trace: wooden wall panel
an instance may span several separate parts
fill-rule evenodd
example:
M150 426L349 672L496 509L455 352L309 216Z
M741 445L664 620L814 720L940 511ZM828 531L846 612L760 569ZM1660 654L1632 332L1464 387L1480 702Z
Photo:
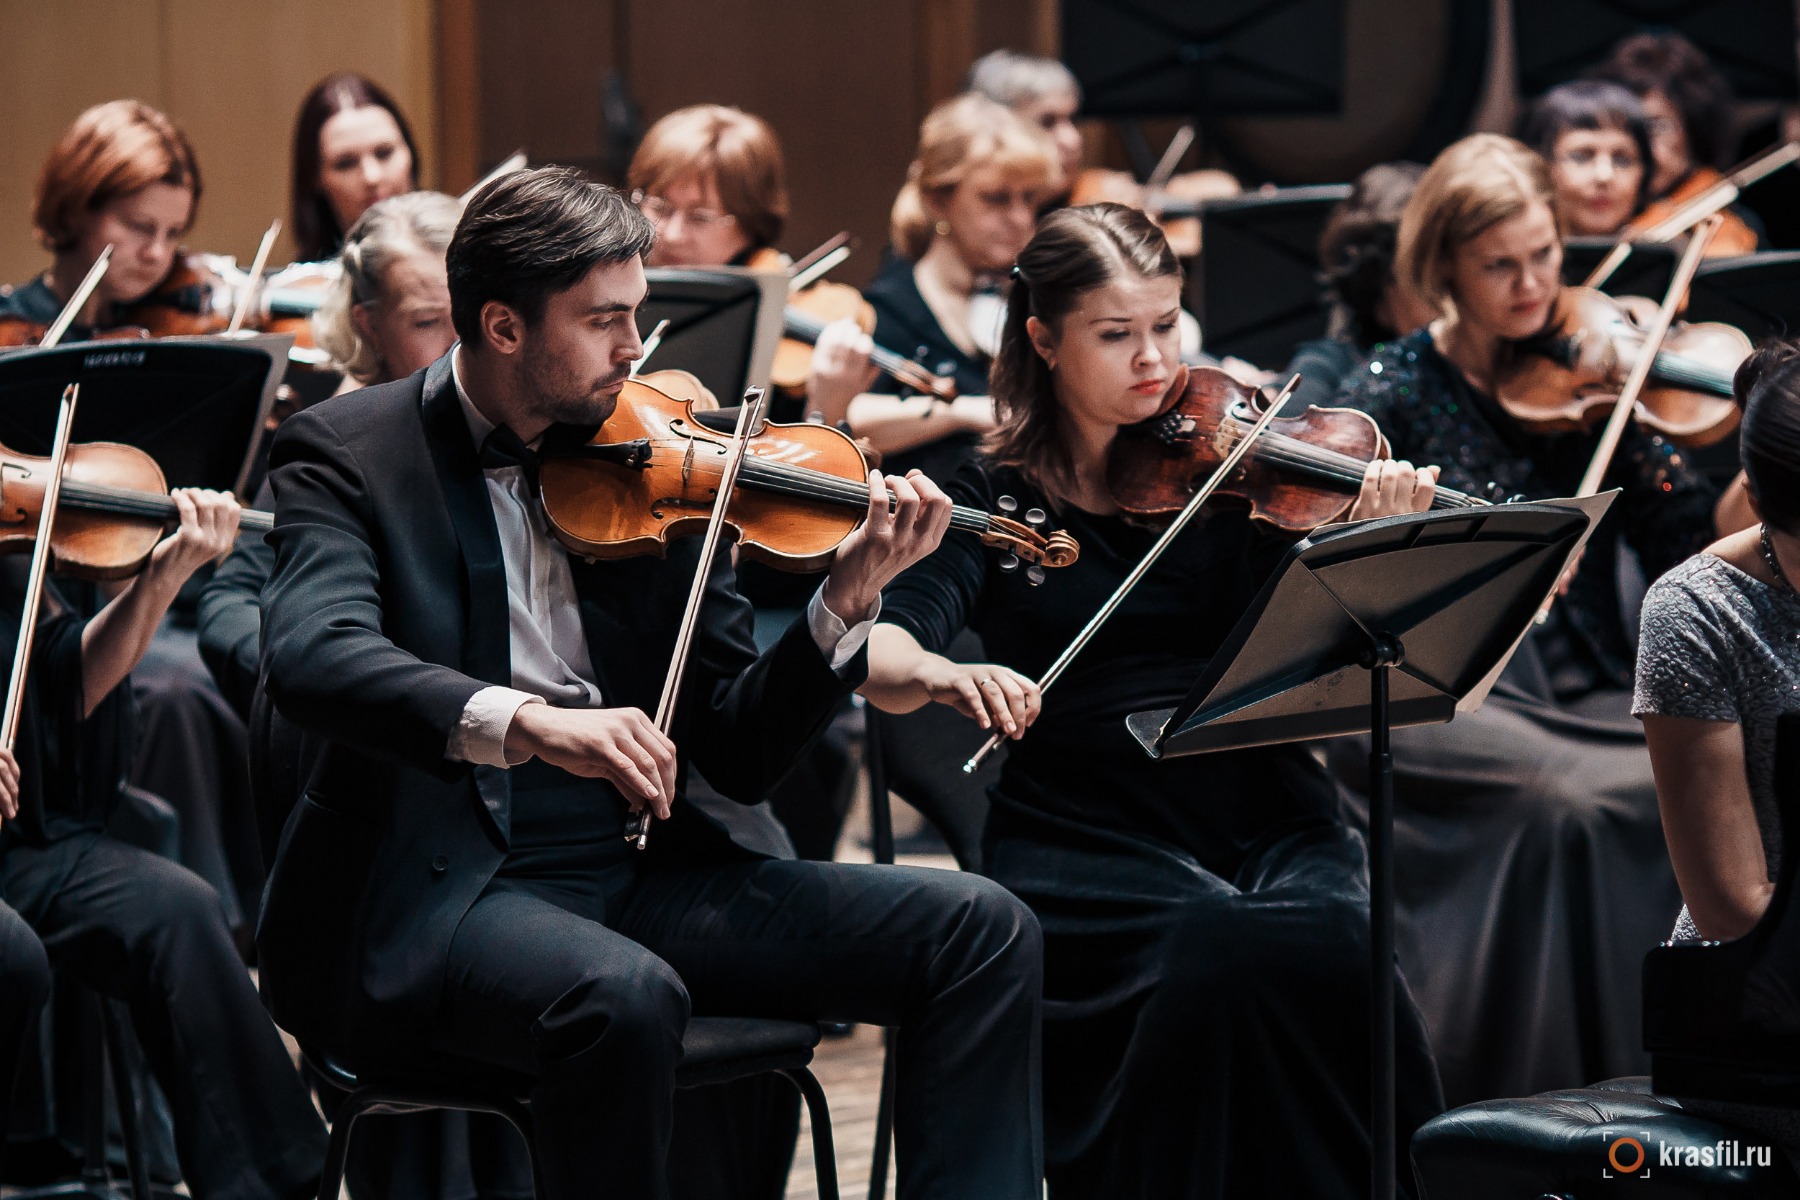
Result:
M269 220L286 213L292 119L303 94L317 79L337 69L363 70L393 92L415 127L428 183L436 183L438 114L433 0L270 0L252 5L235 0L63 0L50 6L28 0L0 0L0 71L14 97L9 135L0 146L0 281L19 281L42 269L46 260L29 236L29 197L47 150L81 109L103 100L133 96L164 109L186 130L198 156L206 190L190 245L249 258Z

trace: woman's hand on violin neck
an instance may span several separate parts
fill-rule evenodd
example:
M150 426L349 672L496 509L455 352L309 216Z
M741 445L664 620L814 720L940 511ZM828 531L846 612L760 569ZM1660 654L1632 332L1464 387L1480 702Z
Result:
M878 600L881 590L905 569L935 551L949 525L953 506L947 495L922 473L913 469L904 477L869 473L869 503L865 521L840 544L824 587L824 603L848 626L866 619Z
M827 324L816 339L806 386L807 413L821 413L825 423L834 425L845 418L851 401L871 387L880 372L870 361L873 348L872 339L852 320L846 318Z
M241 507L231 493L200 489L182 488L171 492L179 517L179 523L175 531L156 546L151 555L151 569L183 581L203 565L221 559L232 550L237 536Z
M1409 462L1383 459L1370 462L1366 468L1358 497L1345 519L1355 521L1426 511L1432 506L1440 470L1436 465L1416 468Z
M1020 739L1042 710L1040 692L1036 682L1007 667L995 664L964 664L933 656L921 669L920 680L933 702L946 705L971 718L985 731L997 727L1009 738Z
M643 711L633 708L561 708L538 702L526 702L517 709L503 741L508 761L535 757L580 777L604 779L613 784L636 811L648 806L658 819L668 819L675 794L676 746Z

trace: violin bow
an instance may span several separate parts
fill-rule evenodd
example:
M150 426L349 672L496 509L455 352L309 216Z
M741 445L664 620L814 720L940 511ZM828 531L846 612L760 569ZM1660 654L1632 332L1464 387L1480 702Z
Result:
M642 353L629 367L629 377L636 379L640 373L643 365L658 348L670 324L670 319L662 319L644 340Z
M80 386L71 382L63 391L52 451L47 464L39 522L31 559L4 712L0 714L0 747L10 753L15 746L45 575L51 559L51 534L60 494L63 472Z
M226 332L235 335L241 330L256 298L264 286L263 274L276 238L282 227L282 220L278 218L273 221L262 238L247 277L242 291L239 295Z
M848 231L841 231L793 264L789 271L790 293L802 290L828 273L850 256L857 246L857 239Z
M497 179L526 167L528 163L526 148L522 147L516 150L468 188L456 199L459 206L466 207L471 198L485 186Z
M1576 496L1581 499L1597 494L1623 434L1624 427L1651 372L1657 355L1710 240L1722 223L1722 217L1715 213L1704 220L1679 261L1668 289L1645 334L1642 348L1634 360Z
M671 735L681 682L691 651L693 637L714 558L725 524L725 517L746 454L749 439L760 427L766 394L763 388L747 388L734 434L728 446L712 510L666 679L655 717L657 728L666 736ZM625 838L639 850L645 849L653 813L646 803L628 823Z
M85 306L107 271L114 247L110 242L102 251L69 300L47 330L39 344L40 348L50 348L58 345L73 323L77 313Z
M1221 484L1230 478L1258 438L1276 417L1303 378L1297 373L1288 382L1263 413L1175 517L1139 563L1039 679L1037 685L1040 694L1048 691L1082 649L1087 645ZM973 774L1004 739L1004 735L996 731L963 765L964 774Z

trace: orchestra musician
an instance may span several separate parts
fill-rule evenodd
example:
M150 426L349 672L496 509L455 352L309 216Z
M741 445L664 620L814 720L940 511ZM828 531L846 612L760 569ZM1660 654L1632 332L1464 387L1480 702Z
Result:
M354 72L339 72L320 81L306 95L296 116L291 165L289 232L298 262L314 262L336 256L348 230L371 204L418 188L420 167L417 145L406 117L392 96L375 82Z
M1424 1010L1450 1104L1533 1093L1643 1071L1638 980L1643 953L1663 937L1679 903L1662 838L1648 756L1628 709L1634 654L1624 623L1619 581L1622 543L1652 580L1710 539L1713 490L1674 446L1631 423L1602 485L1623 490L1546 621L1526 640L1484 708L1444 724L1395 731L1399 956ZM1544 330L1560 292L1561 235L1550 172L1543 159L1513 139L1478 133L1447 147L1421 178L1400 222L1395 274L1440 313L1426 328L1383 345L1345 381L1337 402L1373 415L1397 455L1443 464L1445 485L1466 493L1546 499L1571 495L1588 467L1599 432L1545 432L1518 419L1494 398L1496 372L1509 343ZM1334 747L1333 762L1350 781L1365 775L1363 752L1347 742Z
M142 299L162 285L175 266L182 241L193 223L202 189L197 162L185 134L163 113L134 99L96 104L79 115L49 152L36 188L32 214L34 236L52 256L51 266L39 276L0 295L0 317L40 326L54 320L107 245L114 247L110 268L64 339L79 340L114 324L117 311Z
M1767 913L1785 846L1775 779L1776 719L1796 710L1791 697L1800 687L1800 421L1800 343L1791 338L1768 341L1739 368L1733 383L1744 410L1742 458L1757 524L1720 540L1655 581L1645 597L1633 712L1642 720L1653 763L1668 848L1685 902L1671 939L1731 941L1747 935ZM1800 1124L1792 1110L1682 1096L1682 1106L1767 1136L1800 1162ZM1793 1025L1792 985L1746 1001L1744 1014L1719 1014L1721 1020Z
M1619 83L1641 97L1649 126L1653 170L1647 198L1651 201L1638 223L1651 225L1718 184L1732 153L1732 95L1728 83L1702 50L1677 32L1659 31L1634 34L1618 43L1606 60L1588 72L1594 78ZM1744 206L1734 204L1725 211L1733 218L1714 244L1723 245L1736 241L1756 247L1763 241L1760 223Z
M994 427L993 405L987 395L988 365L997 340L1005 274L1033 232L1037 212L1062 183L1056 153L1047 138L1000 105L979 95L965 94L937 105L922 122L916 153L889 217L892 252L863 293L876 313L875 341L912 357L937 375L953 378L960 395L952 402L908 394L899 383L884 379L881 394L861 395L851 402L849 420L853 432L869 441L894 469L918 468L934 478L948 478L974 451L982 435Z
M181 522L104 609L86 620L50 585L34 639L16 761L0 766L0 898L42 944L35 949L9 914L0 967L7 996L2 1038L19 1035L14 1019L31 993L14 991L41 974L41 963L129 1006L133 1032L171 1110L181 1175L196 1200L289 1200L316 1193L325 1147L324 1129L241 960L217 892L195 872L121 840L107 831L133 751L132 697L124 682L147 648L182 583L231 545L239 510L230 495L181 488L174 493ZM10 663L23 593L23 559L9 559L0 593L0 642ZM17 1042L0 1046L0 1066L16 1060Z
M657 241L648 260L649 266L708 268L734 265L785 271L788 261L778 248L789 206L781 146L766 122L739 109L718 105L697 105L673 111L650 126L628 169L627 184L636 203L656 228ZM803 413L771 414L778 420L802 419L813 414L833 426L844 420L852 399L871 385L876 375L868 360L873 342L851 319L829 322L817 339L806 384Z
M634 321L654 229L623 196L561 168L519 171L486 185L469 201L446 260L458 346L421 374L317 405L287 420L273 446L276 569L264 593L263 677L279 710L317 740L268 885L258 938L264 994L278 1020L301 1040L362 1063L417 1056L492 1064L530 1076L542 1196L664 1196L674 1072L689 1011L875 1022L900 1026L897 1116L901 1195L1029 1199L1040 1194L1036 1046L1041 947L1032 915L996 884L960 873L771 860L741 850L679 794L689 756L727 795L757 800L865 671L862 644L882 586L939 540L950 506L923 476L872 478L869 516L839 548L825 586L774 647L757 656L726 552L700 565L693 538L673 543L666 557L584 563L549 539L530 479L538 439L560 421L590 427L607 417L642 347ZM659 693L692 571L712 575L671 738L641 711ZM629 807L652 810L656 840L641 854L621 837ZM896 511L872 497L881 483L899 499Z
M1221 508L1187 528L1073 662L1054 697L1040 697L1033 681L1149 549L1158 530L1121 514L1107 487L1108 456L1120 428L1155 416L1187 382L1178 355L1182 268L1163 235L1140 210L1106 204L1051 212L1021 254L992 383L1002 422L988 452L948 486L958 502L990 506L1003 494L1045 509L1081 543L1081 558L1039 589L991 564L973 539L957 532L885 591L863 694L889 712L947 705L1010 737L986 832L985 871L1031 905L1045 934L1044 1062L1046 1154L1053 1197L1365 1196L1368 1182L1368 903L1363 842L1341 817L1338 788L1308 748L1289 744L1153 762L1124 727L1129 712L1176 703L1250 602L1289 541L1260 531L1244 513ZM1424 1030L1400 989L1400 1142L1440 1106ZM1379 461L1370 465L1349 519L1423 510L1431 504L1436 470ZM961 628L978 631L991 661L955 663L941 653Z
M1520 138L1550 165L1557 217L1566 236L1617 237L1649 200L1652 156L1648 119L1642 102L1625 86L1601 80L1576 80L1550 89L1531 104L1521 124Z
M63 341L82 340L115 325L130 307L160 289L182 262L181 243L193 223L202 189L200 171L187 137L165 114L133 99L97 104L79 115L50 151L36 186L32 219L36 238L54 256L47 272L0 299L0 318L11 317L36 330L54 319L108 243L114 247L109 269ZM229 921L246 946L263 880L257 853L242 723L213 685L195 645L187 601L165 623L131 677L139 709L138 751L129 782L167 801L179 814L180 859L220 891ZM96 611L103 599L93 584L69 584L69 596L85 613Z
M1319 263L1329 290L1327 300L1330 312L1326 336L1298 344L1282 376L1303 376L1290 402L1294 412L1330 405L1343 378L1368 358L1378 345L1408 334L1428 323L1436 314L1394 276L1393 261L1398 222L1425 167L1408 161L1371 166L1354 181L1349 195L1334 208L1319 237Z

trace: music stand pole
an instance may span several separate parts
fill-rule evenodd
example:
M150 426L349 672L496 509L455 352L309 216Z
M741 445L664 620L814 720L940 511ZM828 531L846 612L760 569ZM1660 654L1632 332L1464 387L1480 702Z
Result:
M1389 704L1389 672L1403 660L1403 646L1388 634L1377 634L1363 661L1370 670L1371 700L1369 847L1373 1027L1371 1043L1372 1123L1371 1195L1381 1200L1396 1197L1396 1035L1394 1013L1395 914L1393 868L1393 772Z

